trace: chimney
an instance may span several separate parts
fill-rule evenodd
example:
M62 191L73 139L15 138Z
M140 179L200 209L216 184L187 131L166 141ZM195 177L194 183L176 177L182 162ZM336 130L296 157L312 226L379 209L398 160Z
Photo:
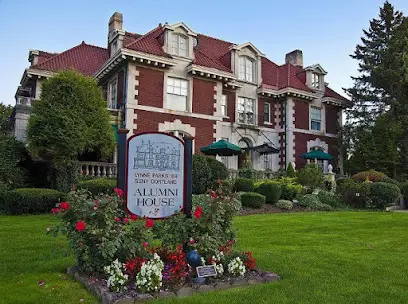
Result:
M285 62L288 63L290 63L295 66L303 67L303 54L301 50L295 50L291 52L286 54L285 58Z
M30 48L29 52L29 56L28 61L32 64L29 66L32 66L38 63L39 51L37 50L31 50Z
M109 37L113 31L116 30L122 30L123 21L123 17L122 13L116 12L110 17L109 21L108 34Z

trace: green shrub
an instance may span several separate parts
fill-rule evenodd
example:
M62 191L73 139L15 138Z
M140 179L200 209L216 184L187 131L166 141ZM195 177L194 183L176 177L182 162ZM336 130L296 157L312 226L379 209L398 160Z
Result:
M315 164L308 164L298 172L298 182L302 185L306 187L311 191L318 187L322 185L324 180L324 175L321 169Z
M275 204L277 203L280 197L281 193L281 187L277 183L270 181L266 181L261 184L256 188L256 192L261 194L265 196L266 200L265 198L266 203Z
M234 190L237 192L241 191L246 192L253 192L254 190L254 184L252 180L248 178L237 178L235 181Z
M342 204L350 207L359 209L363 209L368 207L369 196L370 192L370 182L365 182L361 183L350 179L345 179L338 183L337 192L340 196L340 200Z
M213 186L213 180L211 176L211 170L209 166L207 161L207 157L200 155L193 155L192 170L192 182L193 194L203 194L207 192L207 190Z
M303 196L301 196L298 200L298 205L305 207L309 209L323 211L329 211L333 209L333 207L329 205L325 204L321 202L320 201L317 195L311 194L307 194Z
M400 188L401 192L402 195L404 200L405 206L406 207L408 208L408 181L405 182L400 184Z
M370 196L369 207L374 209L385 210L387 206L391 205L401 196L400 189L395 185L383 182L377 182L370 185Z
M282 177L281 178L273 180L274 182L278 183L281 187L281 194L280 198L286 200L290 200L290 201L294 199L303 192L304 189L303 186L298 183L296 178Z
M292 163L289 163L289 164L286 171L286 176L289 177L294 177L296 176L296 172L294 168L293 167Z
M95 178L97 179L85 180L78 182L77 187L78 189L82 189L86 190L90 192L94 195L97 195L103 193L112 193L114 188L116 187L116 180L114 179L102 178Z
M261 208L264 206L265 202L265 196L264 196L261 194L253 192L246 192L241 195L241 200L242 206L244 206L254 208Z
M229 173L227 168L223 163L212 157L207 156L209 157L206 157L206 160L211 172L212 185L216 187L218 179L224 180L228 178L229 177Z
M206 201L209 196L208 194L199 194L197 195L193 194L192 197L192 204L193 208L202 204Z
M280 200L276 203L276 207L277 207L284 210L292 210L293 208L293 203L291 201L287 200Z
M54 206L58 203L66 198L66 194L53 189L35 188L20 188L10 191L6 191L3 197L3 201L0 207L0 211L9 214L26 214L49 213Z
M6 136L0 136L0 183L7 184L9 187L14 188L20 187L25 184L26 176L26 170L22 166L22 162L28 158L28 153L23 143L18 141L14 138Z
M340 202L338 196L332 193L327 191L321 190L317 195L321 203L329 205L335 208L339 206L340 204Z
M365 181L379 182L389 177L387 175L381 172L373 170L369 170L367 171L363 171L355 174L351 177L353 180L362 182Z

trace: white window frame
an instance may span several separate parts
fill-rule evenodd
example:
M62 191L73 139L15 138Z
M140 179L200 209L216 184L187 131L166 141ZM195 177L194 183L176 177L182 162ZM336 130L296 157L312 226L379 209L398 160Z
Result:
M173 77L167 77L166 84L166 109L184 112L188 112L189 110L188 104L189 90L189 80ZM179 103L184 104L184 107L171 105L170 100L173 99L173 103ZM179 101L175 101L178 97Z
M113 79L108 83L108 108L111 109L116 109L118 108L117 99L117 77ZM114 87L113 85L114 83Z
M264 121L266 123L271 123L271 103L269 102L265 102L264 105ZM268 117L266 121L265 119L265 115L268 114ZM265 111L267 108L268 110L268 112Z
M240 56L239 59L239 80L245 81L248 82L254 82L255 78L255 61L249 57L247 56Z
M310 130L315 131L321 131L322 129L322 108L317 107L313 106L311 106L310 109ZM320 113L320 120L316 118L312 117L313 111L314 110L318 110ZM313 123L319 123L320 128L319 129L313 128Z
M317 74L319 73L313 72L312 71L311 80L311 84L313 88L319 89L320 87L320 83L321 75Z
M221 156L221 160L224 165L225 165L228 170L229 168L229 161L230 157L228 156ZM229 138L226 138L222 137L221 139L226 140L224 141L229 142Z
M188 37L185 36L181 34L177 34L173 33L171 36L171 53L178 56L184 57L188 57L189 52L188 43Z
M227 95L223 94L222 93L221 100L221 115L225 117L229 116L228 115L228 108L227 103L228 105L228 99Z
M237 121L244 124L251 125L256 125L256 103L255 99L248 98L244 97L238 97L237 114Z

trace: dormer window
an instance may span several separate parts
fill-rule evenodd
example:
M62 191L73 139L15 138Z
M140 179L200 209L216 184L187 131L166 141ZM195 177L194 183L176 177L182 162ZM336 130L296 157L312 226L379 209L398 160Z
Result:
M312 73L312 81L311 83L313 88L320 89L320 77L321 77L320 75L316 73Z
M245 81L249 82L253 82L254 80L254 61L249 58L245 56L241 56L239 59L239 79Z
M172 37L172 45L171 43L172 49L172 54L179 56L186 57L188 57L188 38L182 35L178 34L173 34Z

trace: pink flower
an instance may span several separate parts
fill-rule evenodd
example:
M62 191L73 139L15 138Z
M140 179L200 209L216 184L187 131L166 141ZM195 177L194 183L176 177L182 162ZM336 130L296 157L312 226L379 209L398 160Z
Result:
M144 242L143 245L144 247L148 247L150 245L146 242Z
M134 214L132 214L131 217L132 220L135 221L137 220L137 216Z
M60 208L63 210L65 210L69 209L69 204L66 202L61 202L60 204Z
M115 218L115 222L120 222L120 218L116 217Z
M195 210L194 215L194 217L197 219L201 217L203 212L203 208L200 206Z
M114 188L114 191L118 197L122 197L124 193L123 190L122 190L118 188Z
M130 218L123 218L123 223L126 224L128 223L129 219Z
M51 211L52 213L56 214L60 211L59 208L52 208Z
M96 206L94 206L93 209L95 211L99 208Z
M195 242L193 238L190 238L189 243L191 244L195 244Z
M211 197L215 199L216 197L217 199L217 195L215 191L211 191L210 196L211 194Z
M86 227L86 223L82 221L79 221L77 222L75 227L77 231L82 232Z
M150 228L153 227L154 223L155 222L151 219L147 219L145 224L146 228Z

